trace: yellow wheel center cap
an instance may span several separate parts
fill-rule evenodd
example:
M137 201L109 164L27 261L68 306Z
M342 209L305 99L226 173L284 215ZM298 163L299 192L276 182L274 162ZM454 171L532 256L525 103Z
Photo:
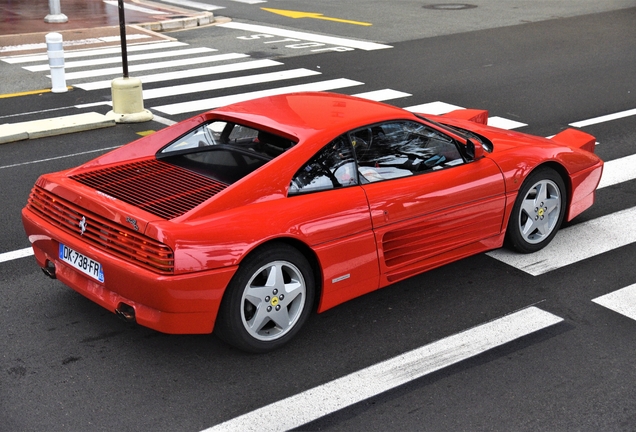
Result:
M279 298L275 296L275 297L272 298L270 303L271 303L272 306L277 306L279 302Z
M537 214L540 216L543 216L544 214L544 209L542 208L540 208Z

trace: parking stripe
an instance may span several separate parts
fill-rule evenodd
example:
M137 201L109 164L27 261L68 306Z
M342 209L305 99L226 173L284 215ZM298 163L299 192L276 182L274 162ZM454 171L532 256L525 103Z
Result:
M204 432L231 431L285 431L298 427L432 373L563 321L562 318L533 306L427 345L306 391L274 403L205 430Z

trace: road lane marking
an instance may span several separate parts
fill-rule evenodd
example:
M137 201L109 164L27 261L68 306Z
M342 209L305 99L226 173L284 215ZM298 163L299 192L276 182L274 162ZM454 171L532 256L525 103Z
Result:
M510 130L522 127L527 126L527 124L520 122L496 116L492 116L494 117L489 117L487 122L488 126L496 127L501 129Z
M590 119L572 123L568 124L574 127L581 128L587 126L596 124L610 121L623 118L636 115L636 109L632 109L620 112L606 115Z
M163 59L172 57L194 55L219 51L215 49L204 47L198 47L196 48L191 48L168 51L155 52L131 55L126 56L129 62L133 62L156 59ZM108 64L116 64L121 63L122 59L120 55L115 57L110 57L94 59L81 60L65 62L64 68L69 69L83 67L89 67ZM49 64L38 64L40 65L26 66L22 68L32 72L49 71Z
M264 90L205 99L152 107L152 109L171 115L205 111L219 107L262 97L305 91L326 91L361 85L365 83L343 78L290 86L275 88Z
M618 290L596 298L591 301L625 316L636 321L636 284L634 284Z
M155 74L136 76L143 84L173 80L183 80L181 79L219 74L223 73L236 72L282 65L283 63L273 60L266 59L262 60L254 60L235 63L176 71ZM101 81L95 81L74 85L77 87L88 91L93 90L110 88L113 80L103 80Z
M203 432L232 431L284 431L296 428L315 420L383 393L427 375L505 344L562 322L562 318L532 306L397 356L322 385L305 391L207 429Z
M390 89L383 89L381 90L373 91L355 94L353 96L375 101L383 101L400 98L413 96L412 94L394 90Z
M180 7L197 9L207 11L212 11L226 8L222 6L217 6L209 4L187 0L159 0L163 3L174 4L180 6Z
M296 69L267 73L221 79L159 88L143 91L143 99L146 100L164 97L202 92L265 83L273 82L319 75L322 73L312 70L301 68Z
M235 22L224 23L217 26L227 28L255 33L262 33L314 42L346 47L368 51L382 49L392 48L393 46L370 42L343 38L296 31L289 30L273 27Z
M124 9L154 15L168 15L169 12L160 11L160 10L143 7L128 3L123 3ZM113 6L118 7L118 0L103 0L103 2L109 5Z
M120 41L120 36L106 36L108 37L93 38L77 40L73 40L63 41L63 47L77 46ZM0 46L0 54L15 51L24 51L46 49L48 44L44 43L35 43L18 45L8 46ZM126 36L126 40L130 42L140 39L152 38L152 36L145 34L131 34Z
M599 184L598 189L629 181L636 179L636 154L605 162L602 177Z
M25 257L34 255L32 247L26 248L14 251L2 253L0 255L0 263L6 262Z
M466 108L438 101L429 103L411 106L404 108L406 110L417 113L433 115L442 115L457 110L464 109ZM488 117L488 126L496 127L502 129L509 130L521 127L527 126L527 124L497 116Z
M99 149L86 151L70 154L53 157L25 162L13 164L8 165L0 166L0 169L4 169L22 166L50 161L55 160L73 157L83 155L94 153L102 152L115 149L122 146L113 146Z
M356 21L344 19L329 17L324 16L324 14L311 12L304 12L298 11L277 9L267 8L261 8L262 10L294 19L299 19L306 18L323 20L341 23L357 25L364 26L371 26L373 23Z
M162 69L200 64L219 61L231 60L248 57L248 55L236 53L229 53L227 54L221 54L210 56L199 57L184 59L161 62L148 63L137 65L130 65L128 69L130 73L151 70ZM112 67L100 69L72 72L65 74L67 80L90 78L99 76L116 75L121 75L121 67Z
M97 48L72 51L68 51L64 52L64 56L65 60L72 58L77 58L117 54L121 54L121 47L116 47L112 48ZM172 48L186 46L189 44L183 42L173 41L171 42L160 42L137 45L133 45L127 48L127 52L133 52ZM45 54L38 54L34 55L25 55L3 58L1 60L10 64L15 64L35 62L47 62L49 57Z
M534 276L538 276L563 267L623 246L636 242L636 207L627 209L565 228L559 231L550 244L540 251L532 254L522 254L504 249L500 249L488 252L487 255ZM587 247L580 247L583 243Z
M437 102L433 102L422 104L406 107L404 109L411 112L424 114L435 115L440 115L448 113L455 110L464 109L464 108L459 106L439 101L435 101Z

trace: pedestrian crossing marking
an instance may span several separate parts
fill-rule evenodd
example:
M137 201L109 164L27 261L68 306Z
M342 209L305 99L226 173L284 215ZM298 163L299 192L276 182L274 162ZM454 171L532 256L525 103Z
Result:
M521 254L505 249L499 249L486 253L491 257L534 276L538 276L635 242L636 242L636 206L624 210L561 229L550 243L545 248L538 252L530 254ZM589 247L580 247L584 243Z
M320 75L320 72L302 68L290 70L237 77L180 85L143 91L143 99L146 100L177 95L186 94L237 87L269 82Z
M633 320L636 320L636 284L634 284L591 300L594 302L613 311L623 315Z
M205 3L198 2L189 0L161 0L162 3L174 4L180 6L180 7L197 9L207 11L212 11L226 8L222 6L217 6Z
M65 59L98 56L114 54L121 54L121 47L115 47L111 48L99 48L70 51L65 51L64 56ZM133 52L163 49L187 46L187 43L176 41L172 41L168 42L158 42L127 46L127 52ZM12 57L2 58L1 60L10 64L16 64L34 62L39 61L44 62L48 62L48 54L37 54L35 55L23 55Z
M128 55L127 58L128 62L135 62L145 60L157 59L215 52L219 50L203 47L178 50L148 53L142 54ZM119 64L122 60L121 56L118 57L112 57L66 62L65 61L64 68L67 69L85 67L89 67L107 64ZM39 65L22 67L30 72L49 71L49 64Z
M379 102L384 101L406 97L412 96L412 94L394 90L390 89L382 89L384 90L379 90L361 93L356 94L352 96L354 96Z
M343 78L324 81L270 89L218 97L159 106L151 108L154 110L171 115L205 111L231 104L245 101L256 98L296 92L309 91L327 91L345 88L355 86L362 85L365 83Z
M350 39L325 35L296 31L273 27L243 23L233 21L223 24L219 24L218 27L227 28L246 31L251 33L260 34L268 34L306 41L322 43L330 45L347 47L357 49L368 51L391 48L393 46L377 43Z
M254 69L259 69L282 65L283 63L277 61L265 59L266 60L254 60L202 68L189 69L180 71L167 72L149 75L135 76L145 84L164 81L175 80L233 72L244 71ZM80 84L74 86L85 90L107 89L111 87L112 80L103 80L101 81L96 81Z
M232 53L220 54L211 56L199 57L162 62L148 63L137 65L130 65L128 69L130 73L152 70L188 66L206 63L231 60L239 58L243 58L247 56L246 54ZM101 76L114 75L121 75L121 67L112 67L110 68L72 72L65 75L67 80L90 78Z

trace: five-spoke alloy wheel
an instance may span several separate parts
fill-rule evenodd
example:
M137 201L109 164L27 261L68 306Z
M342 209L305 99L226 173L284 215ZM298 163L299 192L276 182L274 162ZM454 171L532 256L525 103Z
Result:
M314 295L314 278L312 269L306 258L299 251L286 244L281 243L266 246L256 251L244 260L228 287L220 308L215 331L221 338L230 344L249 352L266 352L277 348L293 337L304 323L311 311Z
M509 221L507 233L507 239L510 245L516 250L523 253L529 253L537 251L546 246L556 234L564 218L567 201L567 193L563 180L552 168L540 168L528 176L520 190Z

